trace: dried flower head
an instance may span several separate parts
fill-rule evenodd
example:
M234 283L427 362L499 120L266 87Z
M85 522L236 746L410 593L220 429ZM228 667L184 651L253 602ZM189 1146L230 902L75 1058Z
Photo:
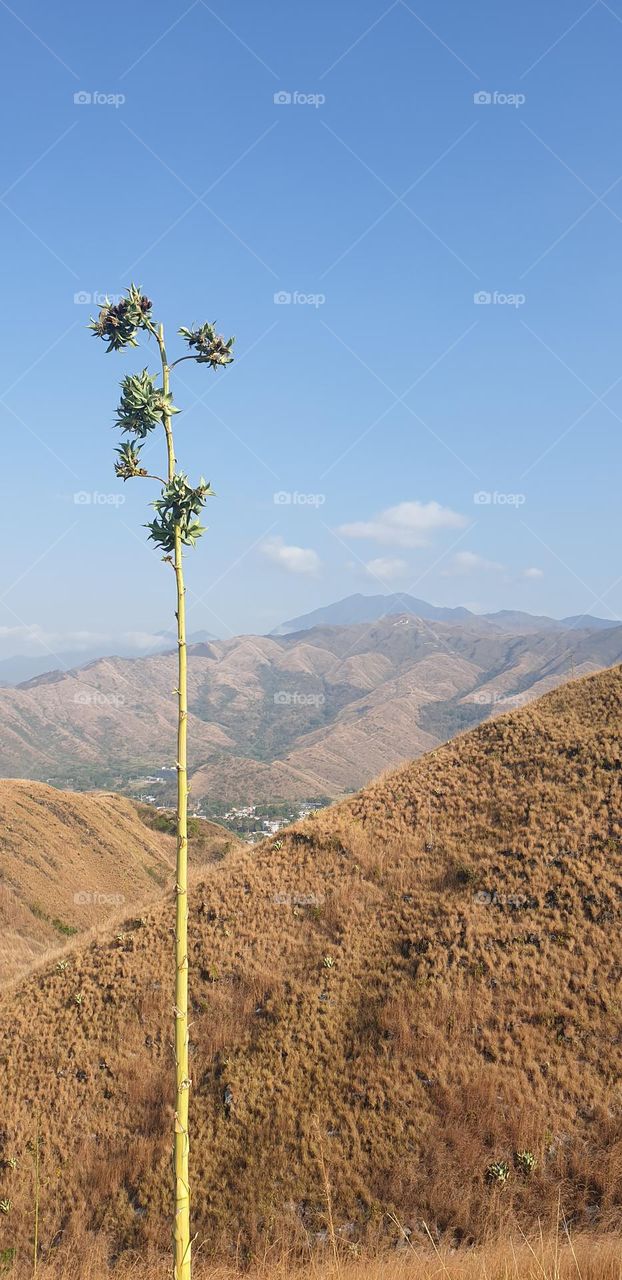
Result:
M179 331L191 350L196 350L196 359L198 363L209 363L213 369L230 364L233 360L232 348L236 338L232 337L225 341L222 335L217 334L214 325L207 323L193 330L183 327Z
M107 351L119 350L127 346L136 346L136 331L141 328L149 328L152 304L149 298L142 294L140 288L131 284L127 290L127 298L122 298L117 304L113 304L107 297L96 320L91 319L89 327L95 335L108 342Z

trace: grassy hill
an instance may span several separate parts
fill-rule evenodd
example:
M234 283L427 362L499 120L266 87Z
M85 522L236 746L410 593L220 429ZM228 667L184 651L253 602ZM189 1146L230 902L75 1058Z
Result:
M114 794L72 794L32 781L1 781L0 786L0 984L12 978L83 930L104 924L110 917L139 908L143 903L161 897L164 887L172 882L175 863L175 843L164 815ZM195 823L190 855L195 863L203 863L237 842L214 823Z
M399 1238L396 1218L416 1242L425 1239L424 1221L435 1240L470 1244L519 1226L526 1231L562 1210L568 1222L602 1234L622 1224L621 800L622 669L618 668L567 685L523 709L480 726L329 810L203 871L194 888L191 928L194 1227L200 1244L244 1260L267 1239L323 1240L327 1229L327 1179L338 1239L350 1243ZM158 902L138 920L75 947L61 970L54 963L35 971L0 1001L2 1119L0 1193L11 1205L0 1221L3 1247L24 1246L31 1230L32 1175L29 1151L37 1106L41 1108L43 1190L41 1240L47 1251L59 1239L77 1248L89 1233L106 1233L113 1248L167 1248L170 1236L171 910Z

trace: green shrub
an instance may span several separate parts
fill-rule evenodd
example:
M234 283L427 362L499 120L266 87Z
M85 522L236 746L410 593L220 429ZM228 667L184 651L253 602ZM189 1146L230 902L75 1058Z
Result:
M78 927L66 923L55 917L51 922L52 926L61 934L64 936L69 937L73 936L79 932Z

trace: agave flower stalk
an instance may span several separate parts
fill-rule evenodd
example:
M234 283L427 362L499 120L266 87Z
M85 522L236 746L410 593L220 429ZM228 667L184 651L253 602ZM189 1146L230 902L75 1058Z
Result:
M89 324L95 335L108 342L108 352L138 345L137 338L141 330L156 339L159 354L161 383L147 370L124 377L115 425L130 438L116 448L115 474L124 480L140 478L160 480L161 494L153 503L156 518L147 525L150 539L163 551L163 560L172 566L175 572L178 665L177 774L177 846L175 900L175 982L174 1011L175 1087L174 1165L174 1280L191 1280L190 1182L189 1165L189 1099L191 1087L188 1023L189 964L188 957L188 896L187 659L185 589L183 565L183 547L192 546L205 531L198 518L212 489L202 477L194 488L184 473L177 470L172 421L178 410L174 405L171 390L171 369L181 360L190 359L215 369L231 364L234 338L226 340L208 323L196 329L180 328L179 333L190 351L169 364L163 325L153 321L151 301L132 283L120 303L105 302L97 318ZM166 479L152 475L142 462L141 453L147 438L160 424L164 431L166 450Z

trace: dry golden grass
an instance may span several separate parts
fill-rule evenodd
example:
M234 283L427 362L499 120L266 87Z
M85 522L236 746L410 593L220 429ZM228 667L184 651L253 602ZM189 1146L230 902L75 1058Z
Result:
M291 1261L331 1245L331 1217L338 1254L398 1241L401 1222L422 1261L409 1248L398 1264L411 1276L544 1277L526 1245L515 1245L520 1267L496 1240L518 1240L561 1213L576 1235L583 1280L620 1276L610 1239L622 1222L621 856L622 670L616 669L567 686L517 713L486 724L278 837L208 869L195 887L192 926L193 1211L198 1255L248 1265L266 1256L274 1267L280 1252ZM94 1236L125 1259L167 1250L170 1235L171 913L160 903L113 936L94 938L73 950L66 968L42 967L0 1002L1 1057L0 1196L11 1204L0 1220L1 1244L26 1257L32 1230L32 1142L36 1109L41 1109L42 1151L41 1239L43 1259ZM543 1275L565 1279L578 1272L568 1247L558 1268L549 1259ZM486 1169L497 1160L509 1165L506 1185L490 1182ZM537 1158L532 1175L514 1166L523 1149ZM356 1263L344 1275L378 1275ZM442 1251L442 1267L425 1231Z
M564 1232L490 1244L481 1248L457 1251L441 1246L415 1248L407 1244L377 1258L362 1259L316 1255L303 1264L284 1253L275 1261L267 1254L242 1273L234 1266L209 1262L198 1256L193 1265L193 1280L239 1280L241 1273L251 1280L444 1280L527 1280L622 1280L621 1246L619 1237L578 1236L573 1239ZM101 1247L91 1241L85 1255L38 1266L38 1280L170 1280L171 1269L170 1258L165 1256L125 1258L116 1265L109 1264ZM27 1259L5 1272L8 1280L25 1280L31 1273Z
M175 863L175 839L157 829L162 814L113 793L64 793L42 783L22 780L1 780L0 785L0 985L12 980L52 953L56 954L68 936L98 927L124 910L126 914L147 902L161 897L163 888L173 880ZM191 840L190 855L194 864L207 862L227 847L237 846L237 840L215 824L202 823L199 836Z

